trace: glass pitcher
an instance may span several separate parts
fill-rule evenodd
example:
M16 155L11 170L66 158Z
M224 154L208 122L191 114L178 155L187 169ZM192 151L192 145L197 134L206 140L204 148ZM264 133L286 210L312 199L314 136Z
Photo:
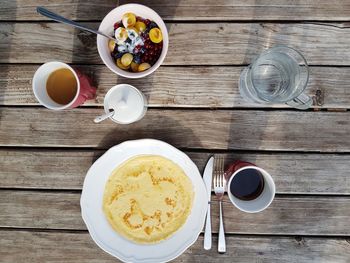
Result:
M292 107L299 109L306 109L312 107L313 101L311 97L303 93L307 85L309 77L309 71L307 63L301 53L291 48L284 46L276 46L265 51L258 57L254 60L252 64L245 68L240 75L239 87L241 96L246 100L257 103L284 103Z

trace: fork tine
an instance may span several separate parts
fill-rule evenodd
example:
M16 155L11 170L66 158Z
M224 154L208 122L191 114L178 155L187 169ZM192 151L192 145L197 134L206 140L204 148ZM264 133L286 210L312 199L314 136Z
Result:
M221 182L221 187L225 186L224 185L223 173L224 167L223 169L224 163L224 159L222 156L221 163L221 170L220 174Z
M217 175L216 177L217 173L218 161L217 155L214 155L214 159L213 172L213 183L214 187L217 187Z
M224 158L221 154L220 159L220 186L223 187L224 187Z
M222 165L222 170L221 174L222 184L222 188L224 188L224 182L225 184L224 177L224 160L223 158Z
M220 178L219 173L220 172L216 171L216 187L220 187Z
M216 172L214 169L213 174L213 185L215 189L216 186Z
M214 157L214 162L213 181L213 185L217 187L225 187L224 168L224 163L225 159L223 155L219 154L215 154Z
M218 155L218 165L217 169L218 183L218 187L221 187L221 175L220 177L221 169L221 155Z

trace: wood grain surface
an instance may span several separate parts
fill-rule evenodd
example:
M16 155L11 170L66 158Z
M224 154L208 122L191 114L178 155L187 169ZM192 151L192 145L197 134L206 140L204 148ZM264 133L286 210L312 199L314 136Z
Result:
M107 91L116 84L127 83L139 88L147 97L151 106L164 107L184 107L189 108L193 107L214 108L243 108L264 107L285 108L289 106L282 104L275 105L265 104L256 104L248 102L241 98L238 87L238 81L242 67L177 67L169 66L160 68L150 76L140 79L126 79L118 76L102 65L76 65L74 66L92 78L97 85L97 98L89 101L83 106L101 106ZM315 99L317 90L321 92L323 100L315 103L314 108L335 108L348 109L350 105L350 69L346 67L310 67L310 78L306 93ZM33 94L31 81L38 65L0 65L0 105L39 105Z
M350 106L350 45L350 0L267 0L218 0L214 1L188 0L163 1L159 0L103 0L97 1L85 0L2 0L0 6L0 262L83 262L94 263L119 261L98 248L89 235L81 217L80 196L84 178L90 165L109 148L125 140L152 138L163 140L185 151L202 171L209 156L214 153L225 154L227 164L239 159L255 163L271 173L276 183L277 195L269 209L257 214L247 214L236 209L225 195L224 202L224 219L226 231L227 254L217 254L218 206L215 196L212 208L214 239L213 248L209 251L203 250L203 236L174 262L233 262L246 263L295 262L350 263L350 180L348 175L350 154ZM147 78L132 80L119 77L107 69L98 55L95 35L50 21L36 12L36 6L43 6L68 18L82 22L86 26L97 28L105 15L117 5L131 2L142 3L154 9L166 22L170 38L169 51L161 68ZM314 108L307 111L298 111L282 105L257 105L246 102L239 96L238 83L240 71L265 49L280 44L290 46L302 52L310 66L310 78L306 93L314 98ZM78 109L56 112L47 110L39 105L32 93L32 76L40 64L53 60L68 62L93 78L98 88L97 97ZM94 117L102 113L103 96L113 86L121 83L132 84L144 92L151 106L144 119L134 124L123 126L107 121L97 125L93 123ZM321 99L315 100L315 92L321 92Z
M0 136L0 145L5 146L77 147L96 147L105 149L126 140L146 138L151 138L163 140L177 147L190 148L263 150L306 151L341 152L350 152L350 115L346 112L313 112L291 111L239 111L219 110L215 111L203 110L168 110L150 109L141 121L128 125L118 125L109 120L96 125L92 119L101 114L102 110L93 108L77 109L57 112L41 108L18 108L13 107L1 109L0 114L1 123Z
M311 263L315 262L326 263L330 262L347 263L350 256L350 245L348 240L344 239L335 239L331 238L327 239L318 238L268 237L232 236L226 238L227 250L226 254L220 254L215 251L217 240L216 236L213 237L213 248L209 251L203 250L203 238L201 235L196 243L190 247L187 251L173 262L212 262L216 263L229 262L234 258L235 262L257 262L262 263L279 262L283 263L298 262L304 262ZM25 231L10 231L2 230L0 233L0 253L4 262L8 262L27 263L29 259L33 262L49 262L54 263L62 262L71 263L75 262L98 263L114 263L119 261L101 250L95 245L90 237L86 232L78 233L41 232ZM19 251L26 251L26 253L19 253Z
M227 233L255 234L296 235L335 235L350 236L350 230L347 225L350 219L350 197L334 197L330 198L320 197L276 197L270 207L262 212L254 214L245 213L238 210L232 205L227 196L225 196L223 206L225 215L224 219L225 229ZM23 228L65 229L63 230L87 229L81 217L80 206L80 193L41 191L24 191L0 190L0 227ZM212 211L213 232L217 232L219 220L218 209L218 203L213 200Z
M348 20L350 13L350 6L347 1L337 0L330 1L324 0L290 1L286 0L261 1L251 0L246 1L232 0L233 1L221 0L217 1L185 0L164 1L160 0L146 0L140 1L120 0L119 4L132 3L141 3L155 10L163 19L170 20L212 20L216 21L225 20L245 20L249 21L254 20L312 20L325 21ZM44 6L71 19L82 20L102 20L107 13L118 5L118 1L114 0L85 1L79 0L63 0L54 2L42 0L35 1L33 0L2 0L2 7L0 11L0 20L41 20L46 19L35 12L37 6Z
M226 161L226 166L238 159L251 162L267 170L273 176L276 186L277 193L292 194L319 194L324 195L328 194L345 195L350 195L350 179L347 174L350 160L350 155L326 154L277 153L240 153L234 152L225 155ZM20 150L2 149L0 152L0 188L57 189L71 189L78 190L82 189L83 181L88 170L94 161L104 153L104 151L94 150L63 150L59 149L55 150L25 149ZM185 151L197 165L201 173L209 157L213 153L207 152L197 152ZM64 169L62 169L62 164L65 164Z
M169 65L236 65L249 64L253 58L269 47L279 44L283 44L293 47L303 53L310 65L350 65L350 51L349 47L350 29L346 23L335 23L331 24L319 23L216 23L198 23L194 24L188 23L168 23L169 33L169 49L164 64ZM92 64L103 64L97 52L95 36L89 33L83 32L62 24L41 22L43 23L0 23L0 33L1 37L0 48L0 63L41 63L54 60L77 63ZM99 23L85 23L85 25L97 28ZM193 39L200 39L200 41L193 41ZM191 31L191 37L188 36Z

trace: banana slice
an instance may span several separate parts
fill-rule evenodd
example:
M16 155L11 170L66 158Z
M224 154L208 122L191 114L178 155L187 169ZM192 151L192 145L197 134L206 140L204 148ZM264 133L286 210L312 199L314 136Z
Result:
M118 46L119 45L122 44L126 41L128 37L128 33L126 29L122 27L119 27L115 32L115 37L117 41Z
M158 28L152 28L149 33L150 40L154 43L160 43L163 39L162 33L160 29Z
M125 66L121 63L121 59L119 59L121 58L117 59L116 63L118 67L124 70L128 70L130 68L130 64L129 66Z
M135 26L134 26L139 33L144 32L146 29L146 24L144 22L140 21L136 22Z
M138 70L140 72L144 71L150 68L151 66L151 65L147 63L143 63L139 65Z
M114 40L109 40L108 45L110 52L113 52L115 48L116 44Z
M125 13L122 17L122 22L125 28L132 27L135 25L136 21L136 16L132 13Z
M138 70L139 64L135 63L136 62L131 62L130 67L131 65L131 70L134 72L138 72Z
M130 65L133 60L133 55L129 53L124 54L121 58L121 63L126 67L130 66Z

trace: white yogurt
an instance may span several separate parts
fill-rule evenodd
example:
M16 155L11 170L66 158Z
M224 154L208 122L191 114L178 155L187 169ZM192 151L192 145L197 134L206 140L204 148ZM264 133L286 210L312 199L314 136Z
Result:
M118 52L125 53L123 52L134 53L134 51L135 47L139 45L143 47L144 43L141 37L135 30L131 29L127 29L128 37L131 41L130 43L128 42L122 41L124 42L118 42Z

